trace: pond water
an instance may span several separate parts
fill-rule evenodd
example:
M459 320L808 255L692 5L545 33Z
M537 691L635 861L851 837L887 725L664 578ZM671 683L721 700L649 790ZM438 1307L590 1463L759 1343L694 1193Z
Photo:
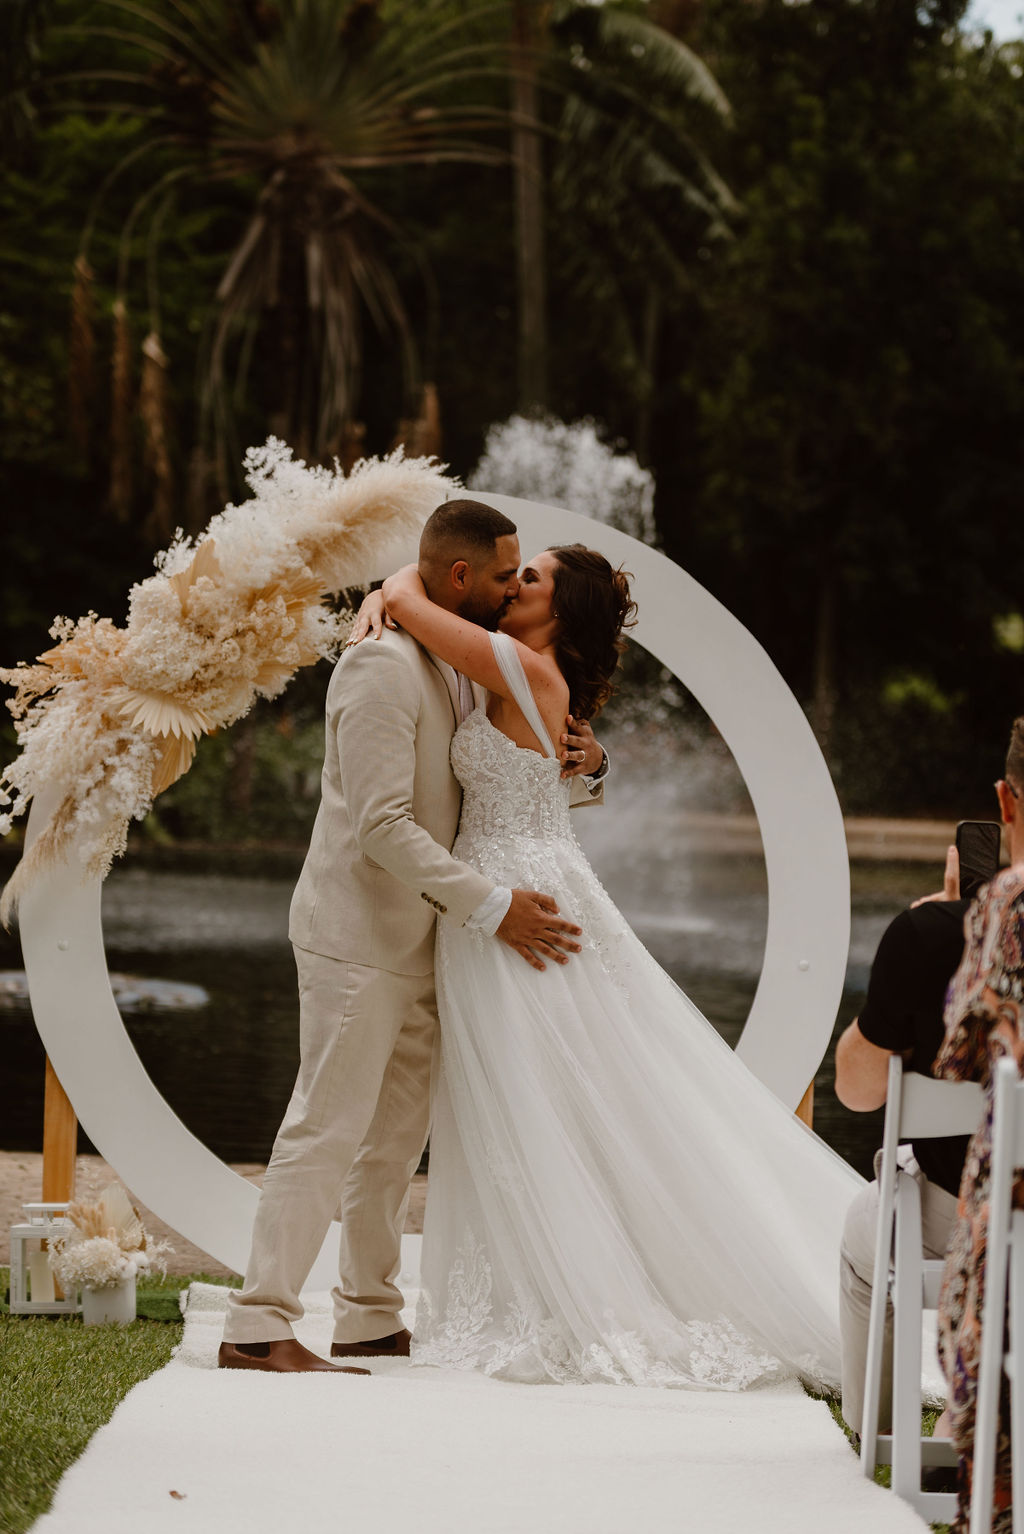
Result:
M265 1160L289 1095L297 1061L297 1009L293 961L286 936L288 906L300 856L272 876L241 873L161 871L128 864L113 871L104 892L104 924L110 969L130 977L171 982L170 1006L129 982L122 1000L127 1029L153 1081L190 1129L226 1160ZM739 1035L754 993L763 956L767 906L764 864L758 855L719 856L687 848L684 835L639 835L636 822L587 811L578 830L606 886L653 954L732 1044ZM0 1147L11 1150L41 1147L43 1055L26 1003L0 988L0 1047L4 1064L0 1089ZM858 1012L877 941L889 920L909 900L927 889L934 870L923 865L877 863L855 866L852 948L836 1033ZM882 1114L855 1115L842 1108L833 1095L831 1048L816 1080L815 1129L860 1171L867 1172L881 1133ZM0 937L0 969L17 970L21 961L15 938ZM174 1000L183 985L202 988L208 999L200 1006L189 992Z

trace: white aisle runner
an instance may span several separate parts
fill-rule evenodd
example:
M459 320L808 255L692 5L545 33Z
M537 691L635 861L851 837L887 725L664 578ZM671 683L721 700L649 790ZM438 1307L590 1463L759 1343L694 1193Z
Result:
M862 1478L854 1456L823 1403L813 1401L794 1383L735 1395L608 1386L552 1387L508 1384L470 1373L410 1367L406 1360L372 1360L373 1377L279 1376L214 1369L223 1320L224 1289L192 1286L183 1345L173 1362L134 1389L60 1483L53 1509L33 1526L41 1534L284 1534L635 1534L865 1534L920 1534L927 1527L904 1503ZM299 1338L326 1356L332 1332L327 1297L313 1297Z

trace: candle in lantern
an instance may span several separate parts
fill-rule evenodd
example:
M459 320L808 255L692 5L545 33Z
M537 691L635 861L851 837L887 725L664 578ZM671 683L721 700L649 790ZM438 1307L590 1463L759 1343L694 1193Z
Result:
M52 1303L55 1299L55 1290L54 1277L48 1261L47 1250L44 1248L29 1254L29 1267L30 1297L33 1303Z

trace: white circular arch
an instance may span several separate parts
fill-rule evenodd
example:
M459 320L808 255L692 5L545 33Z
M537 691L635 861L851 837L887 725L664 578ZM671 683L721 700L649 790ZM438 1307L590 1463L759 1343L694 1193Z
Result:
M641 617L632 636L682 680L718 727L745 780L759 821L768 877L769 905L765 959L757 990L737 1053L790 1109L798 1103L827 1049L842 989L849 941L849 870L842 816L831 778L803 711L762 647L726 609L676 564L625 534L565 509L487 493L478 495L516 520L524 555L550 543L584 541L631 570ZM126 1032L110 986L102 934L100 879L82 879L72 850L64 862L39 874L20 900L19 925L34 1017L47 1052L89 1138L141 1201L188 1240L238 1272L245 1269L258 1193L191 1133L156 1090ZM336 1271L337 1231L332 1227L307 1283L328 1288ZM38 796L30 811L29 842L45 827L56 805L56 792Z

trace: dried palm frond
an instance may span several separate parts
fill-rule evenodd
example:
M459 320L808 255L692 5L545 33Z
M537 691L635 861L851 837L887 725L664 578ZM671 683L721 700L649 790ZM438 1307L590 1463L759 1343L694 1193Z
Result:
M199 709L183 703L168 695L127 688L117 690L109 695L109 702L121 717L127 720L133 729L143 729L152 736L197 739L211 728L210 719Z
M118 1183L112 1183L99 1195L98 1204L106 1225L106 1232L112 1232L123 1252L138 1250L145 1244L146 1234L137 1210L132 1204L124 1188Z
M2 782L17 794L13 814L21 814L42 787L56 785L63 791L59 811L30 848L5 890L0 915L6 925L19 897L35 874L69 855L71 841L86 870L103 875L126 844L128 823L146 815L155 797L189 769L198 737L243 718L257 697L276 697L299 668L336 652L352 619L323 606L325 594L364 583L395 563L432 510L457 487L431 459L405 459L401 453L357 464L352 473L307 468L274 438L245 457L251 500L218 513L197 546L180 536L157 561L157 573L133 589L125 628L91 614L74 623L60 618L51 631L57 643L33 665L0 671L0 679L17 689L8 705L17 722L20 756L6 768Z
M169 581L179 597L183 614L187 614L189 610L191 591L196 582L203 576L215 582L223 574L216 553L216 541L212 538L207 538L199 545L193 558L185 570L169 577Z
M320 601L325 591L322 579L319 575L301 572L288 577L274 581L260 589L253 597L254 604L282 601L289 616L295 616L313 600Z
M151 779L151 795L154 799L169 788L188 771L195 756L197 745L196 738L183 734L158 736L157 743L160 748L160 754L154 766Z
M67 1216L86 1239L100 1236L113 1240L124 1252L138 1250L145 1244L146 1234L140 1218L123 1187L117 1183L111 1183L93 1202L73 1201L68 1205Z

